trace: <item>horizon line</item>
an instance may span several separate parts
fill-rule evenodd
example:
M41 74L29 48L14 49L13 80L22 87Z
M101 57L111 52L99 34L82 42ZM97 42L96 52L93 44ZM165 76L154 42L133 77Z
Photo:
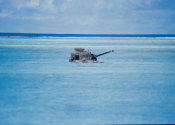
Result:
M15 34L73 34L77 35L75 34L89 35L175 35L175 33L169 33L171 34L165 33L166 34L160 33L146 33L144 34L145 33L140 34L142 33L136 34L135 32L134 34L128 33L39 33L35 32L37 33L33 32L34 33L30 32L22 32L24 33L20 32L0 32L0 34L10 34L8 33Z
M81 34L75 33L77 34L69 33L64 33L66 34L62 33L21 33L15 32L17 33L13 32L0 32L0 36L23 36L30 37L28 36L37 37L175 37L175 34L108 34L110 33L106 34Z

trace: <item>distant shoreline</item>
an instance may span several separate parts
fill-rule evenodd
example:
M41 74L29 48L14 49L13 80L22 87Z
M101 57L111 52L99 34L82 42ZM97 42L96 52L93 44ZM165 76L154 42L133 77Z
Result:
M128 37L153 37L151 38L158 37L175 37L175 34L52 34L36 33L0 33L0 37L125 37L123 38Z

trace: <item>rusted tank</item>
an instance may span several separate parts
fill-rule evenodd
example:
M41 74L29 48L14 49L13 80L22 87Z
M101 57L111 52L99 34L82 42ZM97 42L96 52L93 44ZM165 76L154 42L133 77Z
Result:
M75 52L73 53L71 53L71 58L70 56L69 62L85 63L103 63L103 61L101 61L97 60L97 57L107 54L111 52L114 52L114 50L107 51L99 54L94 54L88 51L84 51L86 50L83 48L75 48Z

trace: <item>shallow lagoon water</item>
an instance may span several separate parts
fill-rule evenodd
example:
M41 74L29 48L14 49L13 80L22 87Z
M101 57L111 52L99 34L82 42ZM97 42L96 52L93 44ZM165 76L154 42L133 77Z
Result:
M110 124L143 123L147 124L154 123L175 123L175 50L175 38L19 38L0 38L0 124L9 125L51 125L59 125L96 124ZM83 47L95 53L99 53L105 51L114 49L116 52L97 58L105 63L68 63L70 53L74 51L74 47Z

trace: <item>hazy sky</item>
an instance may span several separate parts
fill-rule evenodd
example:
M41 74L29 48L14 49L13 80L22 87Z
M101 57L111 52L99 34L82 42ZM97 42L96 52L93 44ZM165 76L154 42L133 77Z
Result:
M38 33L85 33L92 34L97 33L102 34L100 33L121 34L160 34L175 34L175 0L0 0L0 32L15 32Z

